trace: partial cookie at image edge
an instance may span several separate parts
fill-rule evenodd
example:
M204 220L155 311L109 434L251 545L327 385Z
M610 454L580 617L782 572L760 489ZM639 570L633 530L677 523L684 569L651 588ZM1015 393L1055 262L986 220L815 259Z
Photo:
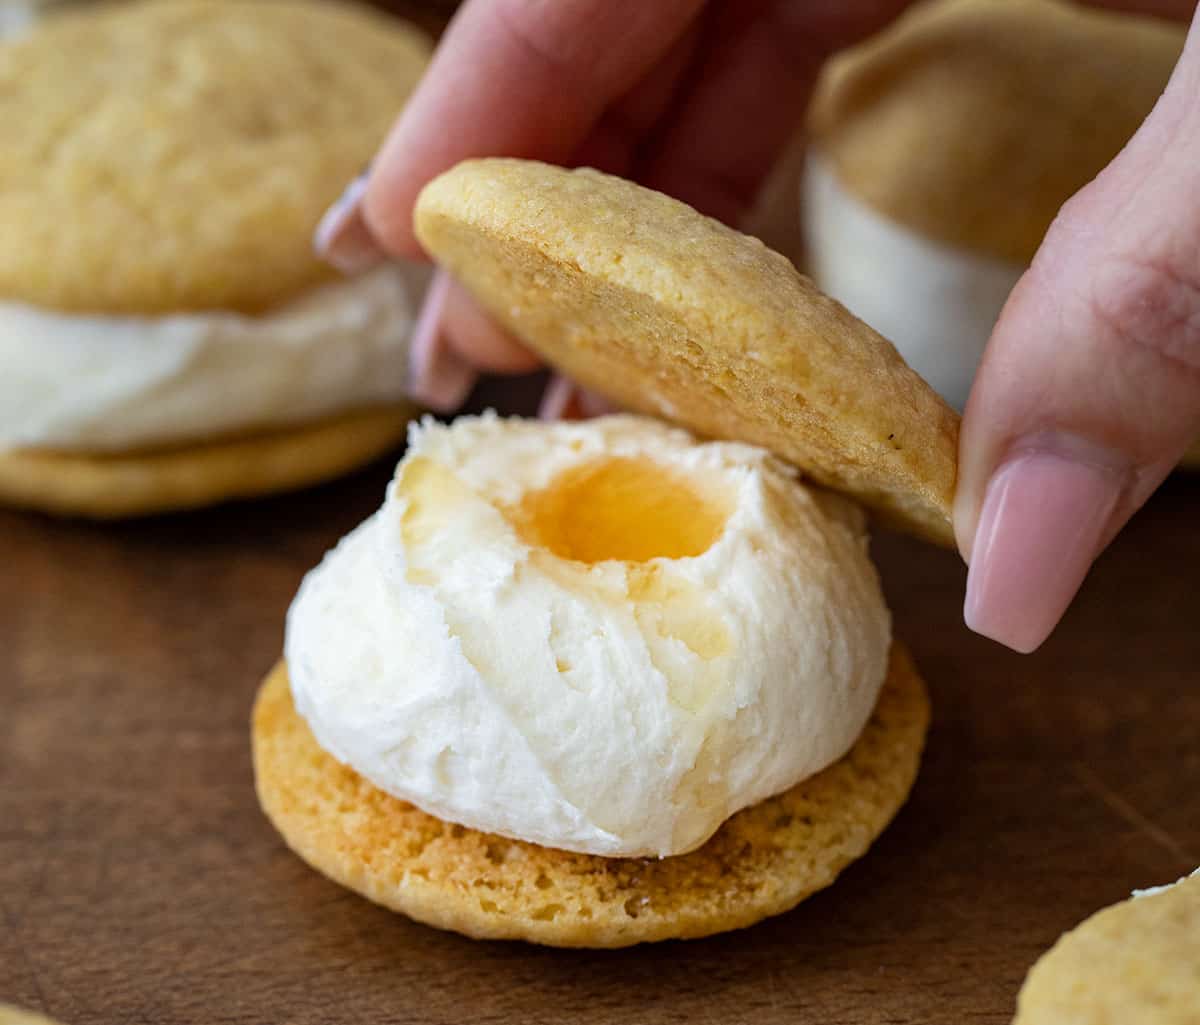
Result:
M1060 938L1032 967L1020 992L1014 1025L1196 1025L1200 1022L1200 873L1170 886L1151 890L1099 911Z
M59 1023L43 1015L4 1003L0 1003L0 1025L59 1025Z

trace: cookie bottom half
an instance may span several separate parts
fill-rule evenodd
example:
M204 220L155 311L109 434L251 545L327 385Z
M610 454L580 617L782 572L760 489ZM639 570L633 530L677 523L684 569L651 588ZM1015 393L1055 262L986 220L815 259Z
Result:
M258 797L267 815L296 854L325 875L380 904L425 923L481 939L516 939L562 947L619 947L650 941L701 937L746 926L789 909L832 882L847 865L861 856L901 808L915 780L929 720L928 694L906 650L894 644L888 676L874 713L854 747L838 762L787 791L734 815L701 849L669 858L610 858L561 851L479 832L443 821L381 791L324 751L294 708L285 664L281 661L263 682L253 712L252 739Z
M0 452L0 503L59 515L96 519L119 519L188 509L300 488L340 476L379 457L399 444L415 411L404 404L349 412L304 425L171 448L130 453L94 454L26 449Z

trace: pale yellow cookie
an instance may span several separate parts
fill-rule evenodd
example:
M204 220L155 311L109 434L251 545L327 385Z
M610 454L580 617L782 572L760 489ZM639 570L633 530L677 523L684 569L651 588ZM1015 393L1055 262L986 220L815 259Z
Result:
M213 309L260 312L310 289L332 273L311 253L310 236L324 209L365 165L424 68L430 44L416 29L368 8L330 0L139 0L133 3L89 6L53 19L0 52L0 299L66 312L139 315Z
M42 1015L7 1004L0 1003L0 1025L58 1025L52 1020Z
M177 448L129 454L100 455L23 450L0 452L0 503L62 515L101 519L114 519L180 510L303 487L340 476L401 445L413 411L404 405L351 412L301 426Z
M887 518L933 540L952 546L951 507L955 483L958 417L900 358L890 343L819 291L782 255L662 194L592 170L569 171L534 162L491 158L465 162L431 182L420 195L415 216L417 235L433 256L466 284L497 319L571 377L633 409L673 420L704 435L763 445L798 466L817 482L854 496Z
M1171 887L1139 896L1102 910L1062 937L1032 968L1020 993L1015 1025L1200 1025L1200 875L1194 875Z
M900 809L915 779L930 713L925 688L905 650L895 647L890 672L872 719L849 754L816 776L731 818L701 849L677 857L620 859L569 853L477 832L444 822L382 792L321 749L293 706L285 664L278 664L261 687L253 715L253 752L258 794L264 810L292 849L319 871L376 902L428 924L484 939L519 939L556 946L615 947L671 938L694 938L746 926L789 909L814 892L830 885L841 871L864 852Z
M71 317L147 317L193 311L270 313L333 275L313 254L310 239L322 212L365 164L425 67L430 44L415 28L360 5L314 0L135 0L129 4L89 5L52 19L0 52L0 300ZM108 454L21 449L0 451L0 502L63 514L107 518L162 512L307 485L345 472L391 448L402 438L412 408L400 402L393 409L353 409L325 420L230 437L217 430L176 447L159 447L151 436L140 450ZM98 327L96 346L107 341Z
M1056 0L946 0L918 6L888 31L830 64L820 84L810 120L814 142L844 187L879 212L926 237L1025 266L1030 261L1060 206L1110 162L1137 129L1163 90L1183 47L1185 29L1168 21L1097 11Z

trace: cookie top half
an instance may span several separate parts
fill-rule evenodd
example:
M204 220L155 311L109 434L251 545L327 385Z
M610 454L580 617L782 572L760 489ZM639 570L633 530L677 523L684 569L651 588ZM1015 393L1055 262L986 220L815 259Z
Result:
M890 521L930 539L952 546L951 507L955 482L958 417L878 334L814 287L784 256L665 195L593 170L569 171L533 162L497 158L464 162L428 184L417 203L416 230L422 245L468 287L499 321L567 375L632 409L674 421L705 436L758 443L800 468L815 482L849 494Z
M1061 205L1114 158L1150 111L1166 85L1186 38L1183 27L1161 20L1090 10L1057 0L946 0L917 7L887 32L833 62L821 81L810 120L813 138L841 182L880 213L931 238L1024 265L1029 262Z
M310 235L323 210L362 169L426 65L429 43L416 29L365 8L323 0L141 0L57 16L18 41L0 47L0 299L71 313L138 314L220 309L252 313L276 305L317 284L330 274L311 254Z

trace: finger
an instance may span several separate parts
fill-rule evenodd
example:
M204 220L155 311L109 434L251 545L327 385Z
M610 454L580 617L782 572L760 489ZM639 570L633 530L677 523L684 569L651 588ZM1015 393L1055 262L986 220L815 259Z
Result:
M569 160L572 165L593 167L612 174L628 176L638 153L659 122L668 114L687 78L687 71L695 56L699 40L701 19L697 19L671 47L659 62L623 96L616 99L602 115L591 132Z
M706 49L693 72L691 88L672 118L670 128L635 173L646 184L675 196L728 223L736 223L753 200L764 177L800 124L820 68L830 51L850 44L881 28L907 5L910 0L818 0L725 0L714 8L705 27Z
M582 388L563 375L553 374L547 385L538 408L538 419L545 421L586 419L618 412L618 407L602 396Z
M458 355L448 344L443 328L443 318L452 283L448 275L438 271L427 291L421 312L415 325L409 351L409 376L407 392L413 400L437 412L448 413L457 410L466 400L478 377L473 365Z
M369 230L361 213L361 204L366 192L368 175L365 171L352 181L322 217L314 233L312 243L317 255L343 274L352 275L364 272L382 261L384 256Z
M576 390L572 381L563 375L555 373L550 377L538 406L537 415L539 420L549 422L558 420L579 418L573 416Z
M615 3L610 0L469 0L452 22L420 86L411 98L376 158L365 201L365 219L377 241L392 254L414 255L420 252L412 233L411 212L418 190L432 177L469 156L508 155L562 162L572 155L614 98L624 95L684 33L704 0L657 0L653 3Z
M530 372L540 366L540 359L494 322L463 287L442 270L437 273L444 283L445 295L441 321L441 332L448 345L458 357L470 365L484 371L507 374Z
M1200 105L1200 32L1194 24L1181 60L1159 104L1117 160L1063 208L1032 265L1011 296L993 334L967 407L962 434L955 522L960 548L970 565L965 614L970 627L1023 652L1036 648L1053 629L1099 552L1162 480L1200 428Z

